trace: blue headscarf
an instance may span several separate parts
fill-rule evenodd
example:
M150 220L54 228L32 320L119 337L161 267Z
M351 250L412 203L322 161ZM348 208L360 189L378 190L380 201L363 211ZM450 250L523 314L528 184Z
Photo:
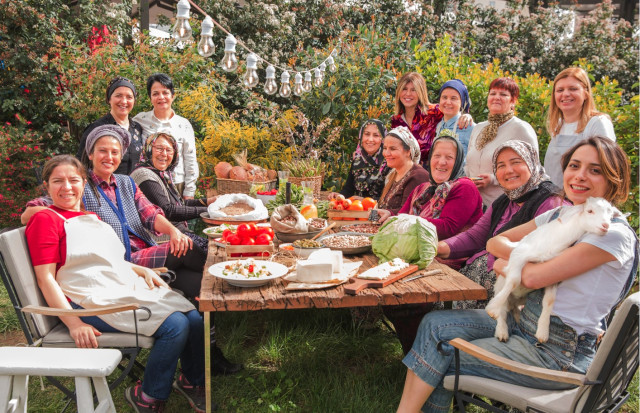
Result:
M441 88L439 94L439 98L445 88L451 88L455 90L459 93L461 100L461 109L462 113L469 113L471 103L468 91L465 85L461 80L457 79L453 79L448 81L443 84Z

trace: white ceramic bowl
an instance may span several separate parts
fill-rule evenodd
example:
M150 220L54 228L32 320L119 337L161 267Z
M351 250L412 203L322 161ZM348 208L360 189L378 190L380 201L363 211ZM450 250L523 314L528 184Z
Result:
M307 259L311 254L312 253L326 247L308 248L306 248L298 247L294 245L294 251L299 257L303 259Z

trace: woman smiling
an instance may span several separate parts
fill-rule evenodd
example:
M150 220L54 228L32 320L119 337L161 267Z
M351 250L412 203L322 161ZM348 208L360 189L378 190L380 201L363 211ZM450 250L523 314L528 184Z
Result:
M405 202L411 192L420 184L428 180L429 176L425 169L418 164L420 157L420 149L418 143L409 130L405 127L398 127L391 130L384 139L383 148L383 154L387 164L391 171L387 176L386 183L378 204L378 208L388 210L395 215Z
M492 171L492 158L496 148L508 140L520 140L527 143L538 153L538 147L537 136L530 124L514 116L514 109L519 96L519 88L513 79L507 78L497 78L491 82L487 102L489 113L489 120L478 124L474 128L471 135L466 160L465 171L466 175L473 179L483 198L483 204L487 207L503 193Z
M551 178L555 185L561 185L563 176L561 165L561 157L569 148L590 136L601 136L616 141L614 129L609 116L597 111L592 93L590 81L587 72L577 67L572 67L564 70L558 74L554 80L553 91L547 119L547 128L551 137L544 160L545 169Z
M473 122L465 128L460 128L458 124L462 115L469 112L471 104L468 91L465 85L461 80L454 79L446 82L442 85L439 95L439 108L443 115L443 119L436 125L436 132L439 137L443 130L451 131L455 137L459 140L462 145L463 151L463 164L467 153L471 133L475 125Z

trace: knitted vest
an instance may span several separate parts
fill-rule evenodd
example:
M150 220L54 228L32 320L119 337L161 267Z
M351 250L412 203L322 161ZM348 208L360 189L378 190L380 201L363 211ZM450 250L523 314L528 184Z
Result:
M139 167L132 172L130 176L138 187L145 181L150 180L157 183L163 188L164 194L167 199L171 199L165 184L159 176L154 172L149 169L143 167ZM162 243L170 241L170 236L166 234L163 234L159 236L155 235L152 231L147 231L147 234L157 243ZM171 222L178 228L180 223Z
M156 246L155 242L149 239L147 232L142 223L134 201L135 197L135 185L130 177L125 175L114 174L117 186L116 191L117 196L120 200L123 218L113 210L118 207L105 197L101 195L97 187L95 191L88 184L83 196L83 200L86 210L94 212L105 222L112 227L126 248L126 259L130 261L131 247L128 235L130 233L141 239L150 246ZM127 228L127 233L123 233L123 228ZM96 192L100 199L96 198Z

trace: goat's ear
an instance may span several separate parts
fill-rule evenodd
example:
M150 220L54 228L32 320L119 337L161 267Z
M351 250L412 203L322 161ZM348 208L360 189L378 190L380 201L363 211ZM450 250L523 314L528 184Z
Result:
M631 212L623 213L618 209L614 207L613 208L613 218L623 218L626 220L629 215L631 215Z

